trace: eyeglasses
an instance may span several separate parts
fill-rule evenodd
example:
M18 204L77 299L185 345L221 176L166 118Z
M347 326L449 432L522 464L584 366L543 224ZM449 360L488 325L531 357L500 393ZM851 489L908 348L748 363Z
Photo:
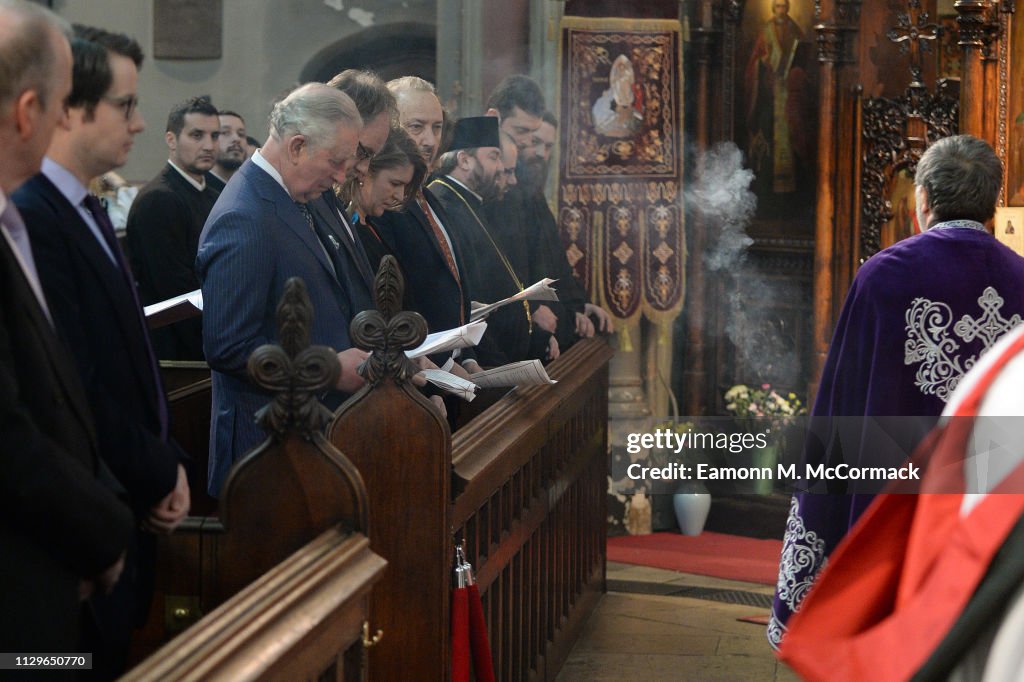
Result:
M100 98L116 107L120 108L123 112L125 121L130 121L139 104L139 99L135 94L119 97L103 96Z
M362 161L370 159L376 154L372 149L368 148L360 142L357 145L356 155L357 161Z

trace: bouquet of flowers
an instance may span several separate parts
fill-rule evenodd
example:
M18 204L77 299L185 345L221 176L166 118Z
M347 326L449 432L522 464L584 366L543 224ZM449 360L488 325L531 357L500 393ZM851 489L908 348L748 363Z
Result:
M752 388L742 384L735 385L726 392L724 396L727 411L740 419L748 421L759 418L770 418L776 425L785 426L792 422L792 418L807 413L806 407L794 393L790 392L784 397L772 388L770 384L765 383L758 388Z

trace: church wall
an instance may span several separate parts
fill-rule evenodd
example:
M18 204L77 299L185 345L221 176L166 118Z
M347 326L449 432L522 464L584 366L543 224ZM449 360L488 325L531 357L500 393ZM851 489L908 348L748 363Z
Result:
M437 19L434 0L330 0L330 5L344 6L339 12L323 0L296 2L292 0L223 0L222 23L222 58L211 60L173 60L153 58L153 9L155 0L54 0L52 9L68 20L129 34L139 41L146 55L139 81L139 94L147 128L136 139L128 164L119 172L130 181L145 182L157 173L167 156L164 134L167 115L172 105L192 95L210 94L216 106L237 111L247 119L249 133L261 140L266 139L268 112L275 98L296 84L303 67L319 52L346 37L355 35L367 26L407 22L434 25Z

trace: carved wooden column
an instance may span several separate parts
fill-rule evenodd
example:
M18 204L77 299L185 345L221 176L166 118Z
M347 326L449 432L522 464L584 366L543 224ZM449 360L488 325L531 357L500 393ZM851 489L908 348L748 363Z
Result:
M995 88L987 87L986 71L990 70L985 63L991 59L990 51L993 40L998 32L998 23L992 20L996 4L987 0L958 0L953 4L958 13L959 43L962 50L962 92L964 96L961 103L959 131L994 141L990 136L994 129L994 118L990 115L996 108L992 99Z
M833 326L833 301L837 294L834 290L836 227L836 166L837 160L835 119L837 115L840 82L839 75L841 64L849 61L850 43L859 17L860 3L838 0L831 6L833 19L816 25L820 69L819 122L818 147L819 151L815 225L814 300L813 306L814 322L814 367L808 395L815 393L827 353Z
M706 280L707 274L703 264L706 247L705 222L699 212L694 212L689 220L690 225L688 250L691 255L688 261L686 323L686 352L687 362L683 377L684 397L684 415L698 415L706 412L705 398L710 394L706 366ZM694 176L699 177L702 173L705 153L710 143L709 98L710 73L712 58L719 34L713 26L712 0L701 0L697 10L698 26L691 33L692 53L696 61L695 142L693 149L695 155Z

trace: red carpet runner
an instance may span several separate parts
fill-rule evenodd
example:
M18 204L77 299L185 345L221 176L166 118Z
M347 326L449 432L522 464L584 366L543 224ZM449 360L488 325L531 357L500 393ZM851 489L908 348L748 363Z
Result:
M656 533L648 535L611 537L607 541L607 557L609 561L647 566L681 572L770 585L776 583L781 549L781 540L756 539L710 532L705 532L698 536L686 536L674 533Z

